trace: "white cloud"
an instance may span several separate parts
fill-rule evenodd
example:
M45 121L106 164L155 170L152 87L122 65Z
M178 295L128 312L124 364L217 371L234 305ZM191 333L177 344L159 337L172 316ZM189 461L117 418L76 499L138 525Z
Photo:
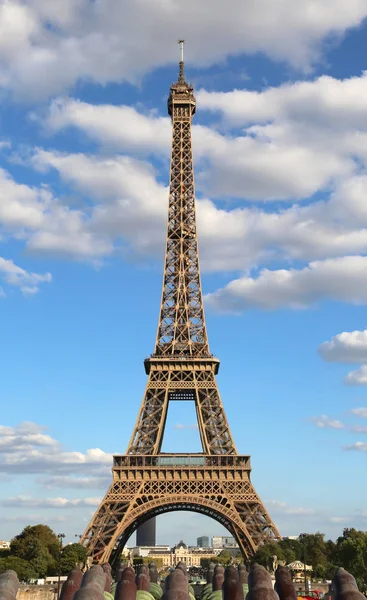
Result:
M215 196L234 194L245 200L281 199L295 201L322 190L325 198L304 205L270 209L218 207L208 199L198 200L198 226L203 270L216 271L242 270L277 260L309 262L352 255L361 255L367 253L367 179L360 164L367 164L366 141L366 109L361 99L367 89L367 74L361 76L340 81L331 77L322 77L310 82L298 82L261 92L243 91L217 95L199 91L197 103L210 107L224 106L226 116L231 118L230 106L235 105L237 124L242 123L244 112L249 116L244 135L225 135L201 125L194 126L193 130L198 188ZM156 182L156 175L145 162L126 157L98 158L84 155L65 155L39 150L32 159L37 168L56 168L65 182L97 202L90 221L80 225L78 231L89 231L92 243L97 233L106 245L106 257L127 236L130 250L151 256L163 248L167 201L167 189ZM53 131L72 125L103 145L112 145L119 150L148 155L152 153L169 155L170 120L156 117L152 112L145 114L126 106L92 105L71 99L61 99L54 101L45 121ZM47 250L50 241L50 233L40 233L29 244ZM60 246L74 248L66 233L59 241ZM142 231L140 236L128 234ZM240 108L244 100L245 111Z
M362 365L360 368L354 371L349 372L344 379L344 382L348 385L367 385L367 365Z
M333 337L330 341L322 343L319 348L320 355L326 360L331 362L352 363L358 363L367 362L367 330L361 331L356 330L351 332L343 332Z
M21 241L25 241L28 250L40 252L44 251L50 254L63 254L72 258L76 257L91 260L99 259L114 252L112 243L107 239L94 233L89 227L89 215L86 206L82 210L70 209L55 198L46 186L32 187L18 183L4 170L0 168L0 224L5 232ZM34 293L37 289L39 283L51 280L51 274L39 275L21 270L10 261L4 261L2 265L2 270L7 271L6 280L12 285L19 285L24 293Z
M215 190L240 196L246 194L251 198L303 198L358 169L356 158L366 164L366 122L367 109L362 100L367 91L367 72L361 76L342 80L325 75L313 81L300 81L261 91L237 90L226 92L208 92L202 89L197 93L198 105L210 111L219 111L222 117L221 127L226 128L243 128L244 137L235 137L221 157L218 143L215 147L219 160L212 172L207 174ZM286 184L287 164L293 177L287 177L293 184ZM260 173L264 173L265 184L260 182ZM241 166L244 172L241 179Z
M350 430L355 433L358 433L367 434L367 426L366 426L354 425L356 426L352 426Z
M145 154L156 152L169 155L171 138L171 122L169 118L158 117L153 113L145 114L139 113L133 106L97 105L90 104L71 98L58 98L52 102L45 119L39 120L37 116L35 117L46 130L53 132L72 126L78 128L92 139L109 146L115 147L122 151L141 152Z
M1 505L5 507L26 508L42 508L46 509L48 508L63 509L68 508L98 506L100 502L100 498L91 498L75 499L69 500L61 497L53 498L34 498L26 496L19 496L10 498L1 501Z
M84 453L80 452L71 452L63 449L60 443L44 433L44 428L32 423L24 423L17 427L0 427L0 449L2 456L0 463L0 472L7 473L27 473L38 474L47 473L53 476L57 475L68 474L72 471L76 474L81 473L85 475L90 473L94 476L108 475L112 465L112 455L97 448L88 450Z
M356 451L367 452L367 443L363 442L356 442L356 443L349 445L345 446L344 449L344 450L349 451Z
M75 477L66 475L64 476L60 476L52 476L39 479L38 481L44 488L49 489L56 487L67 489L71 488L86 489L92 488L93 489L101 489L106 490L112 482L111 476L102 477Z
M270 513L276 515L297 515L302 516L313 515L316 513L313 509L301 507L293 507L288 505L284 502L273 500L268 500L265 504Z
M42 173L56 168L65 184L95 203L90 207L83 207L88 212L53 209L53 218L48 219L43 228L30 235L27 243L28 249L46 252L56 251L81 258L99 257L107 256L122 246L126 250L150 257L163 252L168 194L168 189L156 181L156 174L149 163L124 156L99 157L82 154L66 154L38 149L31 159L32 165ZM346 213L352 190L341 188L326 202L320 202L304 207L295 206L279 212L264 211L252 208L238 208L231 210L219 208L208 199L198 200L197 207L199 238L203 270L214 271L242 269L262 261L282 258L303 260L367 251L367 229L362 228L367 221L367 214L358 213L358 222L348 224ZM354 187L358 187L359 206L363 207L363 200L367 187L367 178L355 178ZM347 223L342 228L341 221Z
M107 253L111 253L115 241L120 246L127 243L138 253L148 256L164 247L164 231L167 211L168 195L167 189L156 181L155 172L148 163L124 156L116 157L99 158L82 154L64 154L38 149L31 160L34 167L45 172L53 168L57 170L64 181L94 202L88 221L84 226L82 220L78 221L77 234L78 241L82 232L88 235L96 256L101 253L101 249L95 246L95 240L102 239ZM45 239L45 234L39 233L31 238L28 245L31 249L50 249L50 238ZM70 242L68 234L57 238L57 231L55 236L60 252L66 252ZM73 251L79 252L72 244Z
M367 418L367 407L359 407L361 408L352 409L350 412L354 415L361 418Z
M11 260L0 257L0 278L3 278L4 282L10 286L18 287L24 295L31 295L37 293L39 290L39 285L43 283L49 283L52 281L52 277L50 273L40 274L29 272L18 266Z
M367 267L367 257L357 256L352 256L312 262L303 269L278 270L272 271L264 268L257 277L249 277L245 276L232 281L223 288L206 296L207 304L214 309L223 312L229 312L238 313L249 308L256 307L269 310L284 307L296 309L305 308L325 298L357 304L367 304L367 281L365 276Z
M194 152L199 158L197 179L204 189L210 180L214 196L229 190L228 182L237 188L231 191L241 197L299 199L319 190L326 190L332 179L333 187L329 197L303 206L296 205L279 210L279 205L267 211L252 207L230 209L228 205L219 207L208 199L199 199L197 209L201 258L203 271L240 271L275 261L300 262L318 261L298 270L263 270L259 276L240 278L251 285L248 302L262 284L285 294L286 298L267 297L264 303L289 306L308 306L323 296L355 302L365 302L352 290L340 291L332 271L331 257L335 257L335 269L343 267L342 261L363 261L367 248L367 211L366 207L367 177L359 171L359 162L366 158L363 129L366 121L358 93L367 84L364 76L342 82L329 78L304 83L263 92L248 102L266 106L265 117L253 112L258 119L267 117L274 94L280 107L288 94L291 98L273 129L248 131L246 136L230 137L201 126L194 127ZM61 255L97 263L114 253L151 258L163 254L168 191L148 162L127 156L89 156L85 154L65 154L49 150L37 149L29 160L45 179L53 168L58 171L63 184L79 195L79 210L61 204L46 188L32 190L38 203L37 222L22 233L28 251ZM47 118L48 126L55 130L72 124L102 144L142 155L169 153L169 120L155 117L153 113L142 114L130 107L96 106L70 99L55 101ZM312 134L310 125L315 113L308 113L307 96L312 96L312 111L326 94L329 85L336 100L323 111L333 114L332 123L338 123L341 109L351 97L350 121L339 127L338 140L328 133L328 123L323 126L323 113L315 117L316 123ZM344 134L349 125L354 143L349 143ZM326 269L328 273L325 282L317 275ZM261 301L254 297L253 306L262 306ZM297 131L302 125L307 133Z
M261 91L237 90L226 92L209 92L202 89L197 92L197 98L199 105L210 111L219 112L227 125L238 127L247 125L263 123L267 124L271 121L292 123L295 136L306 125L311 127L313 136L320 125L323 129L328 129L333 136L346 131L357 128L366 129L367 110L363 98L367 91L367 70L360 77L356 76L342 80L324 75L312 81L300 81L283 84L277 88L271 87Z
M334 523L346 523L350 522L351 518L349 517L335 516L330 518L330 521Z
M58 515L46 516L44 513L40 514L27 514L23 513L20 515L10 515L2 517L2 521L10 523L23 523L27 525L34 524L47 524L60 523L67 523L70 519L70 515Z
M291 200L308 197L334 180L353 173L354 165L350 155L356 153L356 148L346 148L344 144L335 145L328 137L328 143L309 137L307 126L304 135L295 136L292 127L289 133L290 124L284 123L273 129L267 128L266 132L258 126L237 136L223 135L207 127L193 124L194 156L199 159L196 163L197 186L207 193L217 196L235 196L248 199L262 200ZM58 99L52 103L48 115L41 121L51 132L70 126L77 127L91 138L105 145L112 145L121 150L146 154L155 153L168 155L170 148L171 126L168 118L157 117L154 113L143 114L129 106L93 105L71 99Z
M264 0L260 3L244 3L240 0L232 0L225 5L219 0L204 0L199 4L194 0L189 0L183 5L170 0L160 3L114 0L92 3L87 0L55 0L51 3L44 0L8 0L0 9L0 82L28 99L56 93L71 86L78 80L87 80L104 84L110 81L135 81L155 67L178 61L173 42L185 32L190 32L186 56L198 66L206 66L221 61L231 54L266 52L272 59L286 61L298 67L304 67L317 60L325 38L341 35L350 28L359 26L367 14L366 0L337 0L331 5L328 0L321 0L310 8L309 0L301 0L296 4L291 0L283 0L275 4L270 0Z
M198 429L198 425L196 424L184 424L178 423L174 425L173 428L177 430L192 429Z
M44 218L44 214L52 198L51 194L47 188L33 188L26 185L15 182L5 170L0 168L0 223L4 225L9 231L25 228L29 228L33 229L42 225Z
M329 418L327 415L323 415L319 417L311 417L311 421L319 428L324 429L340 429L345 428L345 426L341 421L334 419Z

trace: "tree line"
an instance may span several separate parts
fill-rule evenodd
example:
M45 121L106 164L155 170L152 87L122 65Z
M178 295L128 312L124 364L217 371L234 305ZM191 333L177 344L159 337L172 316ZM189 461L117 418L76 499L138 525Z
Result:
M79 544L69 544L62 547L57 536L50 527L41 524L34 526L28 526L24 528L22 532L11 540L10 550L0 550L0 574L10 569L16 572L20 581L26 581L56 575L60 572L61 575L65 575L78 565L84 565L86 560L86 551L84 547Z
M312 578L318 580L331 580L337 568L341 566L354 576L359 588L363 592L367 591L367 532L345 527L342 535L335 541L325 539L325 535L321 533L300 535L298 539L286 539L276 542L263 545L256 553L254 560L269 570L272 570L274 556L277 556L278 562L283 562L287 565L297 560L313 567Z

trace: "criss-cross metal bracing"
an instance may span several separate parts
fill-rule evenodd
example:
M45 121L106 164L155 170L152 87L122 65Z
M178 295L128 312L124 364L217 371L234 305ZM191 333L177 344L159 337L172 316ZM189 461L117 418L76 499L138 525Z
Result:
M234 535L244 556L250 558L264 541L271 541L279 538L279 534L250 481L250 456L176 455L161 454L157 456L135 456L127 455L114 457L113 481L94 518L85 533L82 542L87 545L90 554L96 562L102 563L119 556L129 537L145 520L173 510L188 510L208 515L220 522Z
M238 456L221 401L216 381L220 361L210 354L204 316L200 276L196 223L191 131L191 123L196 107L193 89L185 80L183 59L181 60L178 81L171 86L167 109L172 119L172 146L167 236L162 295L158 328L154 353L144 361L148 382L126 456L114 456L113 482L82 539L93 559L98 562L108 560L113 550L117 553L129 536L144 520L170 510L188 509L209 514L226 525L236 538L243 553L249 557L265 541L280 538L279 534L250 482L249 457ZM199 469L189 465L193 455L187 454L182 467L177 466L173 455L171 469L163 465L161 449L169 401L187 400L195 403L204 462Z
M158 454L161 448L169 401L184 399L195 401L200 435L204 454L234 454L236 451L215 380L220 362L210 354L205 322L201 287L196 222L193 161L192 154L191 123L196 108L196 104L192 86L185 81L184 66L181 61L178 82L171 86L168 107L172 120L172 145L167 235L162 295L157 336L154 354L144 362L149 376L145 394L128 450L132 454Z
M208 357L209 351L204 316L200 278L196 222L191 133L191 125L192 115L195 108L195 101L192 90L187 84L177 84L171 88L170 103L173 127L167 236L164 274L159 323L155 351L156 356Z

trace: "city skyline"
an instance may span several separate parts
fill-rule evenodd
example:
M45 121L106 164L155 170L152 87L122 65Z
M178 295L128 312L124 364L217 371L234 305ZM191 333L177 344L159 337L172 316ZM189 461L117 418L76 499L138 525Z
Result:
M356 0L338 11L321 2L316 20L310 17L308 0L297 7L282 0L282 19L269 1L266 20L258 8L244 8L233 0L234 14L214 2L209 24L197 6L192 5L193 23L182 13L179 27L174 21L167 5L156 8L144 37L137 3L128 14L122 2L101 20L88 1L53 2L57 10L39 0L18 3L8 0L0 16L11 24L0 66L2 93L0 196L1 250L0 254L2 359L0 442L0 504L5 540L30 523L42 522L65 532L70 540L82 533L110 482L111 456L126 451L146 382L142 359L153 351L158 316L168 197L170 122L165 110L169 86L177 77L177 38L186 37L186 73L195 86L197 109L192 133L196 178L199 244L210 349L221 361L218 387L238 451L252 456L253 483L282 535L321 530L333 538L349 525L366 530L367 516L362 500L367 489L362 477L367 453L367 333L365 329L367 218L363 200L367 189L365 95L367 87L363 50L367 43L365 2ZM163 451L200 451L194 406L177 403L169 412ZM180 539L187 533L187 544L210 526L199 515L178 513L158 518L157 543ZM226 534L218 524L209 523L214 535ZM93 39L98 39L100 56L94 50ZM224 18L232 33L225 35Z

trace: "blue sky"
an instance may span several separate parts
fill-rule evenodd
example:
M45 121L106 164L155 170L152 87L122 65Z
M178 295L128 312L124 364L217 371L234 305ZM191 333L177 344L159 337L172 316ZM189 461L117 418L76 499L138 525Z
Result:
M334 538L347 526L367 529L365 469L367 454L367 252L367 147L366 0L341 0L257 2L209 0L185 2L185 8L176 2L63 0L10 0L0 5L0 326L2 345L0 391L0 538L9 539L29 523L45 522L71 539L82 533L110 482L111 453L125 453L146 384L143 359L153 351L161 290L170 148L170 124L165 106L170 85L177 77L178 38L185 37L186 72L196 89L197 107L193 130L199 241L210 348L222 360L218 383L238 452L252 455L252 480L283 536L319 530ZM221 526L198 515L176 513L158 519L158 542L173 544L182 538L193 544L198 535L221 534ZM193 407L177 403L170 408L164 444L165 451L200 451Z

